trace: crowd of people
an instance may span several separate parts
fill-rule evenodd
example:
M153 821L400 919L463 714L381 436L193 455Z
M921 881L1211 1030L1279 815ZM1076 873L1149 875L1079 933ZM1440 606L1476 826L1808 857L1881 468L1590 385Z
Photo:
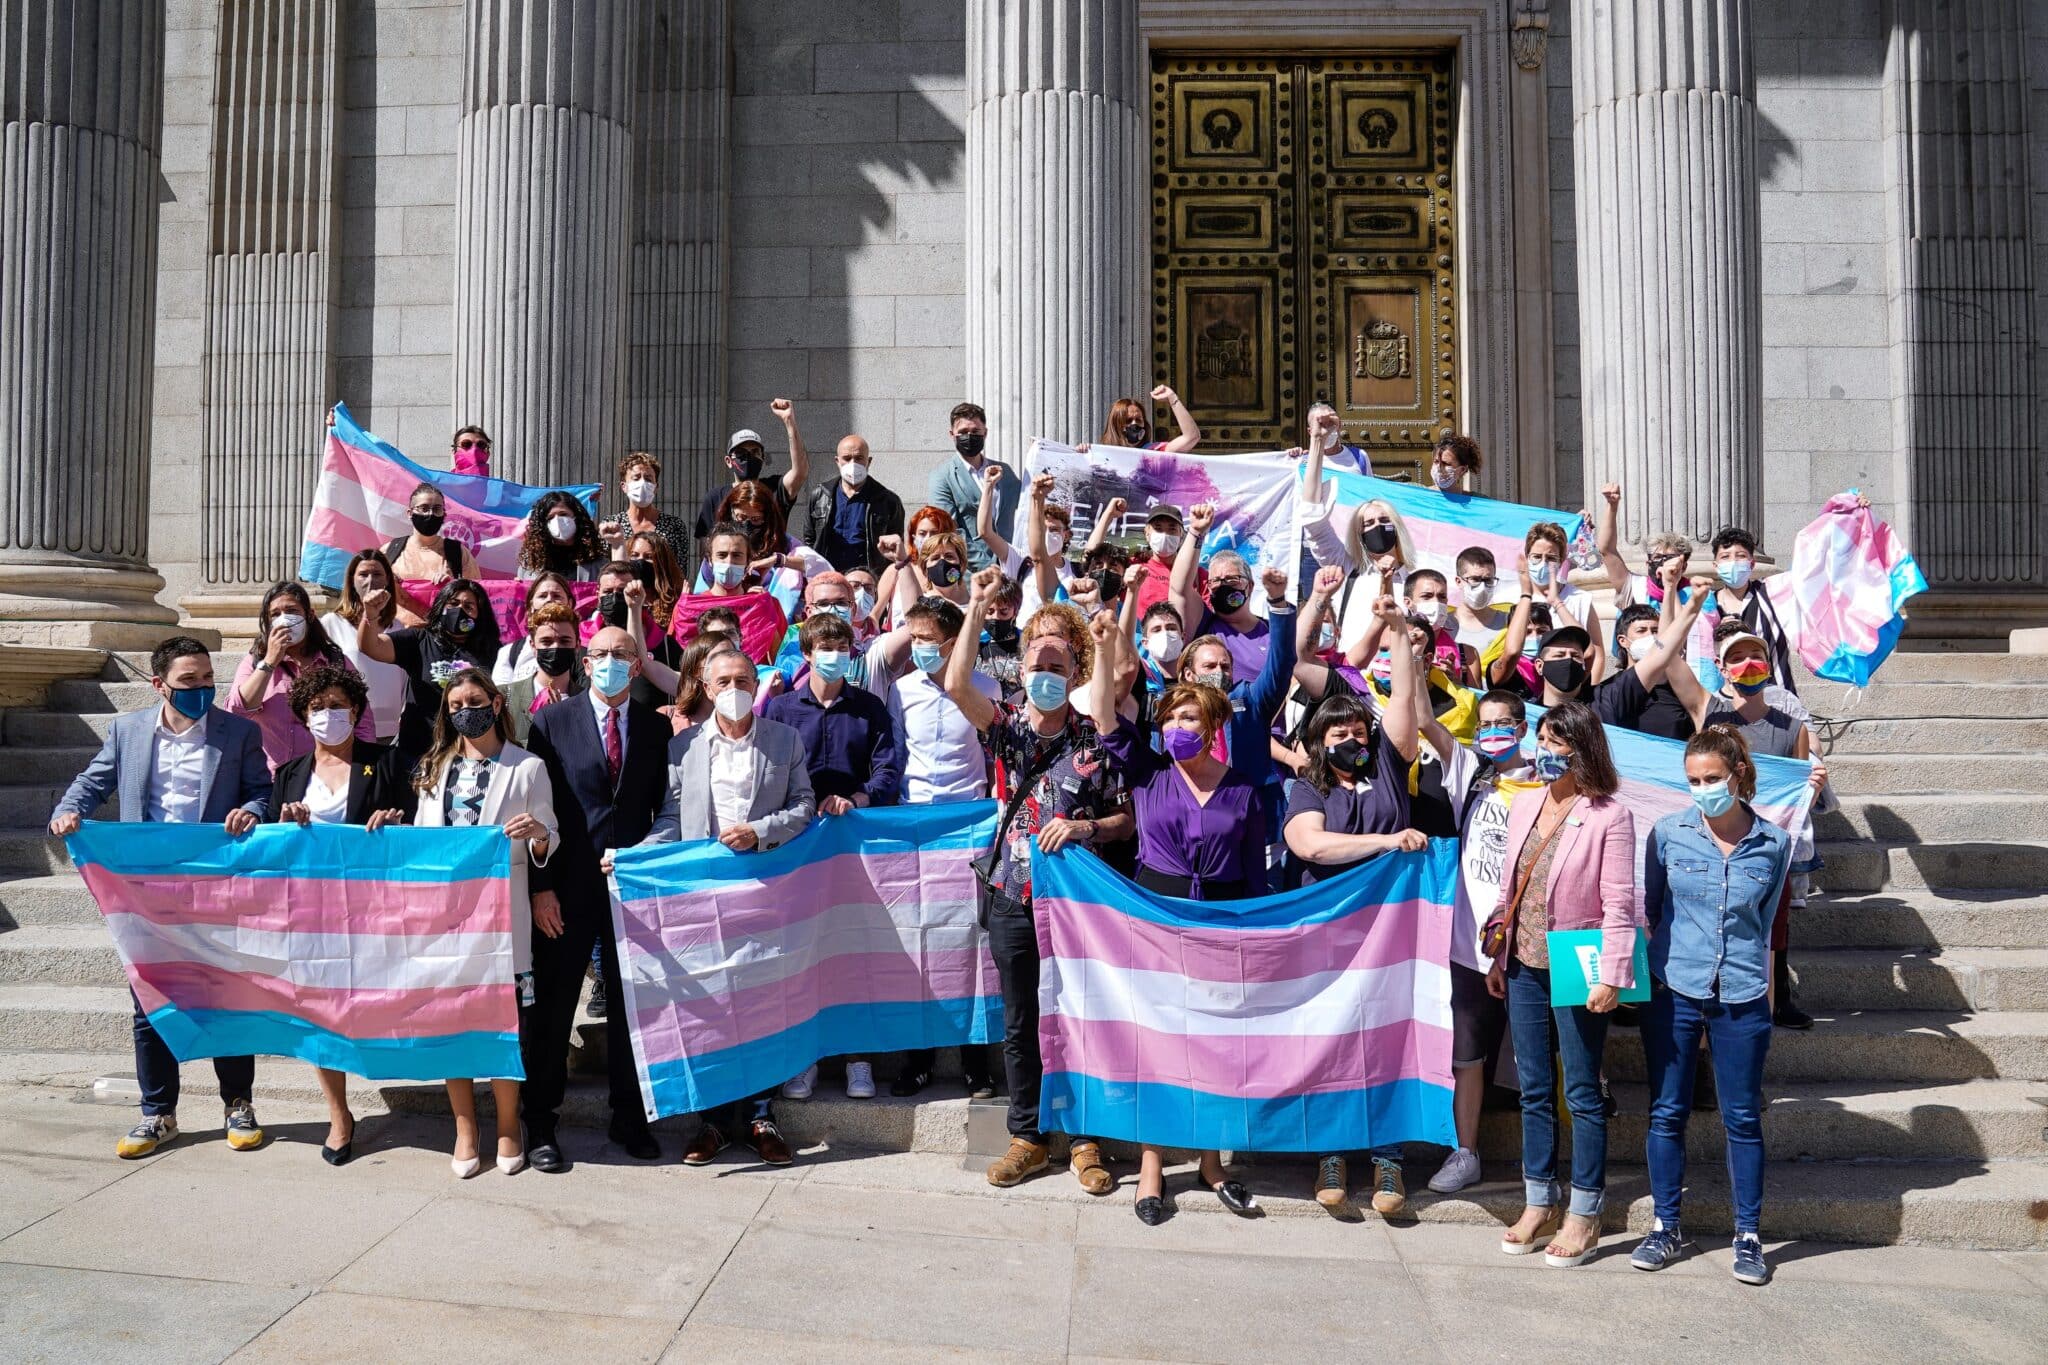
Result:
M1054 1154L1041 1118L1032 855L1086 847L1153 894L1226 903L1321 880L1436 838L1463 844L1450 956L1456 1142L1428 1184L1448 1194L1479 1181L1479 1115L1506 1038L1520 1095L1525 1208L1501 1248L1573 1267L1597 1249L1612 1102L1602 1052L1618 1021L1642 1030L1652 1096L1648 1153L1658 1224L1633 1257L1650 1270L1683 1256L1684 1127L1704 1071L1727 1134L1739 1279L1761 1284L1761 1069L1773 1027L1804 1027L1783 968L1784 925L1813 861L1752 807L1758 754L1814 756L1782 632L1755 576L1756 538L1734 526L1713 537L1710 569L1683 535L1653 535L1640 573L1616 552L1617 487L1604 488L1595 541L1615 596L1611 622L1570 578L1572 539L1558 523L1536 521L1511 565L1475 545L1446 573L1418 563L1403 517L1385 500L1344 506L1325 483L1326 470L1372 471L1327 404L1307 413L1298 574L1205 545L1215 507L1064 507L1049 474L1027 480L988 455L986 414L961 402L947 420L951 451L914 511L877 476L868 442L849 433L817 486L792 403L776 400L790 467L772 476L759 432L733 432L719 486L689 522L658 509L663 462L638 451L616 463L612 512L557 491L534 503L519 556L520 612L505 630L472 550L447 535L444 493L423 482L410 499L411 533L355 554L324 616L306 584L280 582L261 598L251 645L219 702L207 647L174 637L151 658L159 705L121 718L50 819L59 836L114 799L121 819L194 822L501 827L511 844L523 1082L493 1077L498 1169L568 1170L557 1126L578 1009L605 1021L612 1141L636 1159L658 1159L631 1058L607 882L613 851L648 842L715 839L741 854L783 845L814 821L891 803L997 801L984 919L1005 1008L999 1058L964 1049L967 1093L1008 1097L1009 1146L986 1178L1010 1187L1048 1168ZM1610 727L1681 739L1692 806L1651 831L1638 920L1634 817L1618 800ZM681 1160L703 1166L736 1139L773 1167L793 1161L774 1102L815 1092L817 1067L703 1119ZM178 1136L179 1069L137 1002L133 1029L143 1114L118 1153L142 1157ZM1198 426L1165 386L1112 407L1097 441L1197 458ZM934 1054L844 1058L847 1096L917 1095L936 1083ZM1583 1004L1552 1004L1550 932L1598 932L1600 970ZM231 1146L259 1145L250 1058L215 1061ZM475 1176L484 1162L471 1080L449 1080L455 1175ZM1434 450L1428 484L1446 498L1475 491L1483 452L1457 435ZM1371 1207L1391 1217L1408 1203L1401 1147L1367 1151ZM355 1127L343 1075L322 1069L328 1162L350 1160ZM1169 1217L1164 1152L1145 1145L1136 1171L1136 1216L1150 1225ZM1091 1195L1119 1184L1101 1141L1073 1135L1065 1160ZM1212 1151L1197 1176L1233 1212L1255 1213L1257 1200ZM1314 1163L1314 1198L1339 1208L1352 1196L1347 1153ZM749 640L744 598L792 602L782 639ZM490 437L468 425L450 443L456 469L489 472ZM1638 928L1648 931L1649 999L1627 1008ZM1571 1128L1569 1171L1559 1171L1559 1093ZM1178 435L1158 440L1151 404L1174 413ZM1690 655L1711 637L1711 672Z

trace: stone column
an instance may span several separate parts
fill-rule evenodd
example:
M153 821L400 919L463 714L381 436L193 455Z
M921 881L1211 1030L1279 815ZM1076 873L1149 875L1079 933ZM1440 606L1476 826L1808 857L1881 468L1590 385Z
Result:
M1702 542L1727 523L1761 530L1760 264L1752 48L1749 0L1679 0L1653 5L1624 0L1574 0L1571 7L1577 240L1586 505L1597 508L1602 483L1624 487L1620 529L1624 555L1638 563L1648 534L1676 530Z
M638 0L467 0L463 113L458 142L453 417L486 426L495 441L494 473L533 483L585 482L623 451L635 41L640 31Z
M1111 400L1149 391L1150 313L1148 99L1145 52L1137 24L1138 0L967 0L966 394L988 410L992 453L1014 463L1036 435L1069 441L1093 439Z
M0 0L0 282L0 642L138 649L155 644L177 617L154 599L164 582L148 565L149 481L164 24L161 0Z

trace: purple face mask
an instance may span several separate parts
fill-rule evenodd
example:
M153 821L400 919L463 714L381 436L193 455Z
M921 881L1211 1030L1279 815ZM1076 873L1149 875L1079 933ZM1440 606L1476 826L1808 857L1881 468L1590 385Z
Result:
M1207 746L1201 731L1182 728L1168 728L1162 730L1162 745L1168 756L1178 762L1184 762L1193 759L1203 752Z

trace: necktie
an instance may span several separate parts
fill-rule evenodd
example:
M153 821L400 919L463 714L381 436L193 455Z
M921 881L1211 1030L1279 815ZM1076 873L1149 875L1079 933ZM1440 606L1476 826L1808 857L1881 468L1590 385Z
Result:
M618 708L607 708L605 731L605 746L608 775L611 784L615 789L621 776L623 758Z

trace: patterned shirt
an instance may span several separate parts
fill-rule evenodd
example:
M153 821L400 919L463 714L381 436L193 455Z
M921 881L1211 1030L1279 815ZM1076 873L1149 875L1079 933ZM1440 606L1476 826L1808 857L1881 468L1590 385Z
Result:
M1030 860L1035 833L1050 819L1100 820L1124 809L1129 799L1123 777L1110 762L1105 747L1092 722L1070 709L1064 729L1048 737L1038 734L1023 703L1000 701L984 742L996 765L998 797L1007 805L1018 781L1043 761L1047 750L1058 754L1037 779L1004 835L1005 845L993 879L994 885L1020 901L1030 898Z
M481 816L489 784L493 759L466 759L458 757L452 759L444 787L443 810L445 825L452 827L474 827L481 823Z

